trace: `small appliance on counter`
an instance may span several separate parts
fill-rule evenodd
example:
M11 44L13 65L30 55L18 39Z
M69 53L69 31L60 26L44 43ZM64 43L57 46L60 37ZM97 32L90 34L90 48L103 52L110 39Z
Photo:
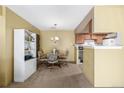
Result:
M103 46L117 46L121 45L120 42L120 33L118 32L111 34L106 37L105 38L103 41ZM109 37L109 38L108 39L108 37Z
M94 40L84 40L84 42L83 46L94 46L95 44Z
M116 39L112 38L114 39L110 38L112 39L104 39L103 42L103 46L112 46L116 45Z

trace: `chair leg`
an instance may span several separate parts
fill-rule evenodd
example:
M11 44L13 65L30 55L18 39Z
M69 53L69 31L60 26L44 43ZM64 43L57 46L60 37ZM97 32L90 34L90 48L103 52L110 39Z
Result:
M58 65L61 69L61 64L59 63L58 64Z

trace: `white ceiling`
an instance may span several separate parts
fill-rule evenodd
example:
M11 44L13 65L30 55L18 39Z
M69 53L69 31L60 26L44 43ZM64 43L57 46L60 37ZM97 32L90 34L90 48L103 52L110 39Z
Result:
M55 25L53 24L57 24L57 27L56 28L60 30L74 30L78 25L84 18L88 13L93 6L87 5L12 5L10 6L6 6L15 12L17 14L29 22L33 25L41 30L49 30Z

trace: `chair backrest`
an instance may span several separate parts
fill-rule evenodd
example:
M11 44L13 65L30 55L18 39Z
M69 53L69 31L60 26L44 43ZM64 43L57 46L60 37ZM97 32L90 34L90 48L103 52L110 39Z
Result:
M38 51L38 58L40 58L44 55L44 51L41 49L42 50Z
M67 49L65 55L66 56L70 55L69 54L69 51Z
M47 56L48 63L49 62L53 62L57 60L57 55L52 53L49 53Z
M69 51L67 50L63 50L58 53L64 56L68 56L69 55Z
M38 58L40 58L42 54L41 51L38 51Z

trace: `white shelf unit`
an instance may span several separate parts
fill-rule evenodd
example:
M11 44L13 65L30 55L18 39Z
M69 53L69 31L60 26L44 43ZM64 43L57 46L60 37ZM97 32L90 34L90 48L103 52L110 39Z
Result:
M28 78L36 71L37 67L37 63L36 59L37 61L36 54L36 34L24 29L14 29L14 81L17 82L23 82ZM30 50L28 50L28 51L32 57L33 58L31 58L27 60L25 60L25 54L26 56L25 52L26 54L26 48L29 47L30 45ZM26 33L29 33L34 39L34 41L30 41L28 42L26 39ZM29 46L26 45L26 41L27 42L29 43Z

